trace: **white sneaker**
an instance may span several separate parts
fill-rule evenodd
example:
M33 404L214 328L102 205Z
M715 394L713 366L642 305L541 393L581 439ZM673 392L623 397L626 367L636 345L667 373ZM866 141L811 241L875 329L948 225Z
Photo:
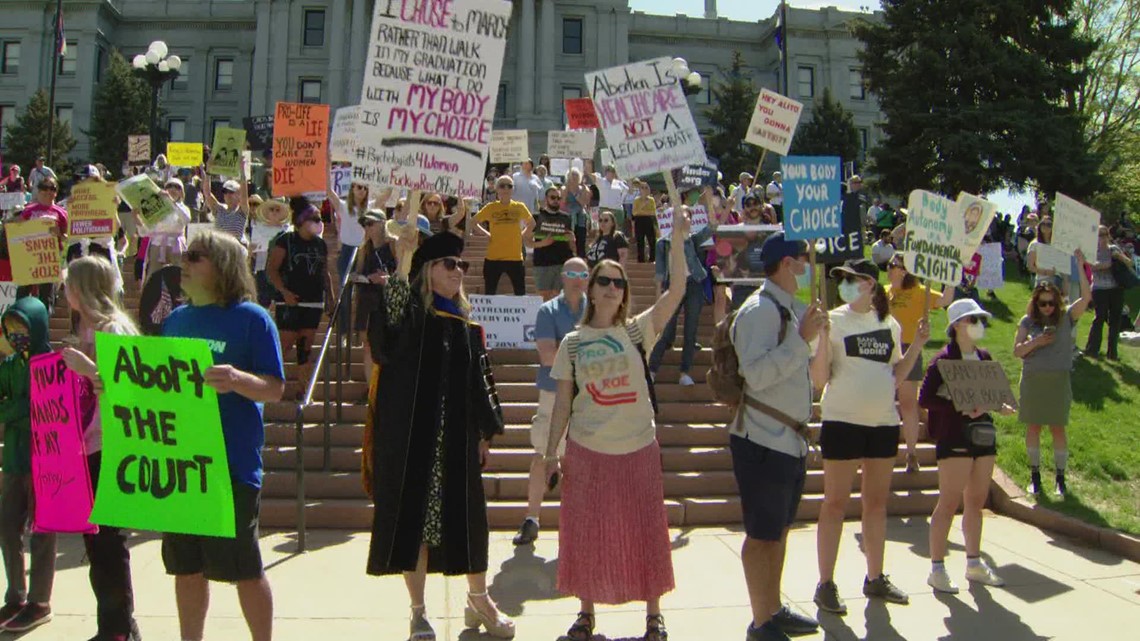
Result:
M975 565L967 567L966 578L970 581L978 582L989 586L998 587L1002 586L1006 583L1002 578L995 574L991 568L983 561Z
M679 380L679 385L684 386L692 386L695 384L693 379L686 373L681 373Z
M952 594L957 594L959 590L958 586L953 582L944 568L937 570L932 570L929 575L926 583L937 592Z

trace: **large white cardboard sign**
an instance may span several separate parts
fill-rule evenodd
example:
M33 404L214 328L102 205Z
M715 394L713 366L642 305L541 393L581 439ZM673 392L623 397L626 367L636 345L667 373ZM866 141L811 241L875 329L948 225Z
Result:
M490 141L490 162L495 163L512 163L521 162L529 158L528 145L528 130L493 130Z
M1054 247L1072 256L1079 248L1088 260L1095 262L1098 244L1098 231L1101 220L1101 213L1061 193L1057 193L1051 242Z
M360 117L360 109L358 105L337 109L335 113L330 145L331 161L336 162L353 162L355 154L357 127Z
M916 190L911 192L908 202L908 210L904 248L904 260L907 270L919 278L955 287L961 280L963 266L961 248L966 233L959 217L959 210L955 202L927 191Z
M785 156L787 155L803 109L803 104L765 88L761 90L745 138L746 142Z
M484 330L487 348L535 349L534 329L538 310L543 301L540 296L479 295L473 294L468 296L471 307L471 320L480 324Z
M570 131L549 131L547 141L547 154L553 158L593 158L596 142L596 130L572 130Z

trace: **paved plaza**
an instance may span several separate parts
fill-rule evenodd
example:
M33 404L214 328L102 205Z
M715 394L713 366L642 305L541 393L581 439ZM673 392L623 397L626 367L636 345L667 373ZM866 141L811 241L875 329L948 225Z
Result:
M927 519L892 518L889 522L886 564L893 581L912 596L910 606L888 606L862 598L863 560L859 548L857 523L847 523L841 547L837 581L850 610L847 617L823 616L823 631L804 640L931 641L941 639L1016 641L1035 640L1124 640L1140 638L1140 564L1075 544L1007 518L987 514L984 547L992 565L1008 581L1005 588L966 587L960 531L953 531L947 567L963 589L959 596L934 595L927 585ZM310 552L296 557L292 533L266 533L261 542L274 590L276 611L275 639L281 641L404 640L407 636L407 597L400 577L370 578L363 573L369 538L367 533L323 530L309 532ZM674 532L674 561L678 588L664 598L665 615L673 641L742 641L749 614L747 595L739 558L742 534L721 527ZM516 618L519 641L558 639L573 620L578 602L555 593L557 535L546 531L533 550L511 546L511 532L494 532L491 550L491 592L505 612ZM82 640L93 635L95 603L87 582L87 567L79 537L61 537L53 622L21 637L27 641ZM142 534L131 542L137 613L145 640L179 641L172 581L163 574L158 537ZM817 577L814 525L805 525L792 532L784 584L786 599L805 612L816 614L812 598ZM429 577L427 605L441 641L486 639L462 627L465 579ZM206 638L212 641L248 640L233 587L218 585L214 587ZM633 604L599 610L597 639L631 641L644 633L642 608Z

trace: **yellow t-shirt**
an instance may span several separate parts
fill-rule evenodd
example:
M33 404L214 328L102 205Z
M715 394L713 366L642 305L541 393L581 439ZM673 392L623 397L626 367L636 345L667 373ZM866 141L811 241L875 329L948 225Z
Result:
M652 196L638 196L634 201L632 211L634 217L649 216L656 216L656 202Z
M484 206L476 216L476 222L489 222L490 239L486 255L486 260L511 261L522 261L524 257L522 238L523 222L534 219L526 206L521 202L511 201L507 206L496 200Z
M925 286L920 284L908 289L894 289L889 285L885 287L890 305L890 312L900 325L902 331L901 338L902 342L908 345L914 341L918 323L923 316L924 310L923 297L926 291ZM930 295L928 304L930 309L934 309L943 293L932 289Z

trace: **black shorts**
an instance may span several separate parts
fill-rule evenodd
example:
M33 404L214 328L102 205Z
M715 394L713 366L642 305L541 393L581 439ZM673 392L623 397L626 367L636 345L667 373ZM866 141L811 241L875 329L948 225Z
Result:
M163 534L162 557L167 574L176 576L202 574L210 581L234 582L261 578L264 574L259 545L259 523L260 489L235 481L233 488L235 519L235 539L168 533Z
M898 454L900 431L900 425L878 426L866 426L836 421L823 421L820 436L820 444L823 460L850 460L895 458Z
M788 527L794 522L803 492L806 475L806 458L791 456L768 448L738 436L730 436L730 443L734 472L740 494L744 523L747 537L767 541L779 541Z
M319 325L323 315L323 309L297 306L288 306L278 302L275 308L275 320L279 331L288 331L293 332L316 329Z
M949 458L979 458L989 456L996 456L996 444L985 447L976 446L968 440L965 429L953 431L936 442L936 459L941 460Z

